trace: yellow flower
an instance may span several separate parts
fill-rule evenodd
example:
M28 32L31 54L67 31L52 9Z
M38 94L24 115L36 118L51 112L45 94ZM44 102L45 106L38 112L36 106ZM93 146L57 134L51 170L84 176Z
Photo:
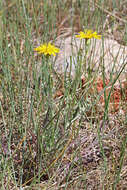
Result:
M101 35L98 35L97 32L95 32L92 34L94 38L99 39L101 39Z
M59 53L60 50L50 43L47 43L43 44L36 48L34 50L38 52L39 54L50 55L56 56L56 53Z
M75 36L78 38L83 39L91 39L92 38L101 39L101 35L98 35L97 32L93 32L92 30L85 30L83 33L82 31L78 33L80 34Z

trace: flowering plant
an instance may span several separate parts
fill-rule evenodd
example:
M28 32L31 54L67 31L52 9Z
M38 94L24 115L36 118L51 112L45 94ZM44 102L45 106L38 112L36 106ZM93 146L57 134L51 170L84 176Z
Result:
M84 31L80 31L78 35L75 36L75 37L80 39L82 44L83 41L83 45L82 47L85 47L85 52L82 51L82 48L80 48L79 52L78 53L80 58L81 56L81 61L80 61L82 64L84 68L83 69L83 70L87 71L86 70L88 71L88 75L91 76L91 72L93 68L93 66L89 64L88 65L87 67L87 61L88 63L87 59L88 55L87 57L89 51L90 45L90 39L93 38L97 39L101 39L101 35L98 35L97 32L93 32L92 30L85 29ZM85 41L84 41L81 40L85 39ZM85 42L85 45L84 43ZM80 46L81 47L81 44Z
M52 99L53 81L53 76L52 78L53 72L53 65L50 58L51 55L56 56L56 53L59 53L60 49L56 47L49 42L50 43L46 43L42 44L39 46L35 48L34 47L34 52L35 50L38 54L42 54L45 56L42 56L42 60L41 69L40 67L41 72L39 77L39 81L41 81L41 85L43 94L43 96L46 100L45 102L47 103L48 107L51 106Z
M36 48L34 50L38 52L39 54L50 55L56 56L56 53L59 53L60 50L50 43L47 43L43 44Z
M101 39L101 35L98 35L97 32L93 32L92 30L87 30L87 28L84 32L80 31L78 36L77 34L76 37L76 38L85 39L91 39L92 38Z

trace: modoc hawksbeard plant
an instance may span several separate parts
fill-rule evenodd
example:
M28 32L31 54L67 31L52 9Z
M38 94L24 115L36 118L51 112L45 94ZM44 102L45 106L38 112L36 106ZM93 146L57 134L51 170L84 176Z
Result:
M56 56L56 53L59 53L60 50L50 43L47 43L43 44L36 48L33 49L39 53L37 54L44 54L46 57L47 55L52 56L50 55Z
M88 76L91 76L92 67L94 66L91 66L89 61L88 61L88 57L89 53L88 54L90 46L90 41L91 43L90 39L94 38L97 39L101 39L101 35L99 35L95 30L95 32L91 30L85 29L84 31L80 31L78 35L75 35L75 37L80 39L81 40L81 44L83 43L83 45L81 46L80 44L80 47L82 47L84 48L84 50L82 53L82 48L81 49L81 54L79 50L79 57L81 57L81 61L83 68L82 68L84 72L88 71ZM88 63L89 62L89 65L87 65L87 61Z
M49 42L50 43L45 43L34 49L40 56L41 54L41 67L40 65L38 76L37 75L38 81L36 82L35 80L35 83L39 83L39 85L37 87L37 93L39 97L40 100L39 105L39 114L41 109L41 115L43 122L43 124L41 124L41 129L38 134L39 142L41 144L40 147L42 149L43 155L46 150L46 154L52 150L56 141L54 133L54 128L55 122L53 118L54 118L55 110L56 106L54 103L54 95L55 87L54 82L55 80L53 75L54 71L54 66L52 56L56 56L57 52L58 54L60 50ZM42 130L44 131L40 134L40 131ZM38 92L39 90L39 94Z
M92 30L86 30L88 29L84 30L84 32L82 31L79 32L79 35L74 36L77 38L84 39L91 39L92 38L101 39L101 35L98 35L97 32L93 32Z
M57 53L59 53L60 49L56 47L49 42L50 43L45 43L33 49L37 52L37 53L42 55L42 61L40 70L41 72L39 78L39 83L41 80L41 85L43 96L46 101L45 101L48 106L51 105L52 99L52 95L53 91L52 93L53 85L53 79L52 75L53 71L53 60L51 58L52 54L54 56L56 56Z

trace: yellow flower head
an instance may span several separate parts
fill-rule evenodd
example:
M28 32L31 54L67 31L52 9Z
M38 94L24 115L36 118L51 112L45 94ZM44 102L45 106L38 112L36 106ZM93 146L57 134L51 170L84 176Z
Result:
M83 39L91 39L92 38L101 39L101 35L98 35L97 32L93 32L92 30L85 30L83 33L82 31L78 33L80 34L75 36L78 38Z
M56 53L59 53L60 50L50 43L47 43L43 44L36 48L34 50L38 52L39 54L50 55L56 56Z

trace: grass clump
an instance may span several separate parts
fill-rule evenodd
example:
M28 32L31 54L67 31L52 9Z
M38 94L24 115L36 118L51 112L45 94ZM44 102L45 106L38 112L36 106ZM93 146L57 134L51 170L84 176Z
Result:
M119 0L120 9L117 10L118 14L113 13L119 5L113 1L68 1L36 1L12 0L12 1L0 1L0 46L1 50L0 71L0 159L0 188L3 189L107 189L123 189L127 187L126 180L126 165L127 157L126 152L127 140L126 125L127 121L126 112L127 89L126 72L127 59L120 57L123 61L116 73L117 61L122 48L126 51L126 27L124 11ZM109 37L113 37L114 33L113 27L122 23L123 28L124 42L120 47L117 54L109 54L113 59L113 67L107 72L105 64L105 38ZM63 71L56 69L60 55L65 53L62 47L62 40L68 39L68 36L71 37L71 43L75 42L78 46L72 47L69 58L65 56L62 60L64 67ZM95 52L97 45L99 39L102 43L98 50L102 47L102 55L99 59L99 65L94 68L95 61L93 61L96 56ZM74 48L76 48L76 52L72 53ZM94 48L91 48L94 41ZM71 73L74 67L74 74ZM120 11L123 16L119 16ZM78 31L80 35L76 35ZM65 50L68 50L66 45ZM119 33L119 26L117 29Z

